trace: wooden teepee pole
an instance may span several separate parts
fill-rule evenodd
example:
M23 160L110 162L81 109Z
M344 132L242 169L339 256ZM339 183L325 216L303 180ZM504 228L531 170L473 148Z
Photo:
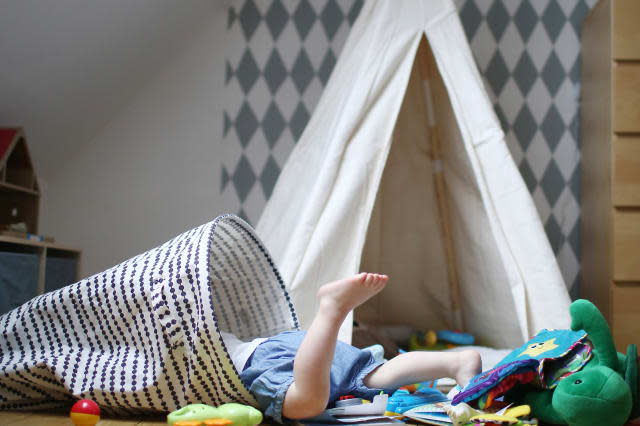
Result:
M431 82L436 81L438 71L432 54L428 46L427 40L423 37L418 50L417 57L418 64L425 91L424 96L427 118L430 149L436 197L440 217L447 268L447 273L450 292L450 300L452 312L451 321L456 329L464 330L464 324L460 306L460 294L453 242L448 204L446 194L446 185L443 172L441 154L441 149L438 126L436 120L431 88Z

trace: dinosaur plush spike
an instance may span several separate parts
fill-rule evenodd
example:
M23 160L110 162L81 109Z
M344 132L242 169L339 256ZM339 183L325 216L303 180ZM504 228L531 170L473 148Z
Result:
M619 363L618 354L615 348L615 344L607 322L595 305L587 300L580 299L573 302L570 306L570 312L572 319L571 329L575 331L580 330L585 330L588 334L589 338L593 344L593 353L594 359L590 362L594 362L598 365L603 365L619 372L621 368Z

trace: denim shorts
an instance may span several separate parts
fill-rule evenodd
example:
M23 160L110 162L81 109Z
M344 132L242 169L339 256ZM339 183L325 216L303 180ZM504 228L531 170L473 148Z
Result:
M301 343L305 333L301 331L290 331L282 333L270 338L259 345L246 363L240 376L243 382L256 398L263 413L282 424L282 408L286 392L294 379L293 372L293 363L296 352ZM338 340L330 372L330 389L329 404L333 403L343 395L352 395L370 400L382 391L389 393L394 391L387 389L374 389L366 387L363 382L364 378L372 371L382 363L374 360L371 352L358 349Z

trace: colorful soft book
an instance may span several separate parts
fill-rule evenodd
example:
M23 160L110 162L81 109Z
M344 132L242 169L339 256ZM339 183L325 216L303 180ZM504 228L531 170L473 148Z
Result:
M584 330L575 331L569 330L548 330L544 329L526 343L513 351L493 368L474 377L461 392L453 398L452 404L455 405L461 402L465 402L483 409L491 406L494 400L519 383L526 383L542 389L550 389L555 387L561 379L580 370L592 356L592 345Z

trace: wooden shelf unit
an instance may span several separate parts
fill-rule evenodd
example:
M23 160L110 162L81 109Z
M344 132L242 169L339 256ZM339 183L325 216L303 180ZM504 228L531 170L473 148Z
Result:
M36 255L38 259L37 278L37 291L31 296L41 295L52 288L46 288L47 272L47 260L53 258L61 258L74 260L75 266L75 273L70 282L56 283L56 286L63 286L78 281L80 277L80 272L81 251L74 248L44 241L29 240L7 236L0 235L0 253L11 253L32 255Z
M601 0L584 21L582 32L582 215L581 238L582 275L580 296L594 302L609 321L618 351L625 352L629 343L640 344L640 26L636 23L640 15L640 0Z
M18 127L0 127L0 270L2 274L0 278L0 310L11 309L37 295L77 281L80 275L80 250L42 240L38 235L38 222L40 195L38 182L23 130ZM16 230L16 224L24 224L17 235L24 234L25 238L5 234Z

